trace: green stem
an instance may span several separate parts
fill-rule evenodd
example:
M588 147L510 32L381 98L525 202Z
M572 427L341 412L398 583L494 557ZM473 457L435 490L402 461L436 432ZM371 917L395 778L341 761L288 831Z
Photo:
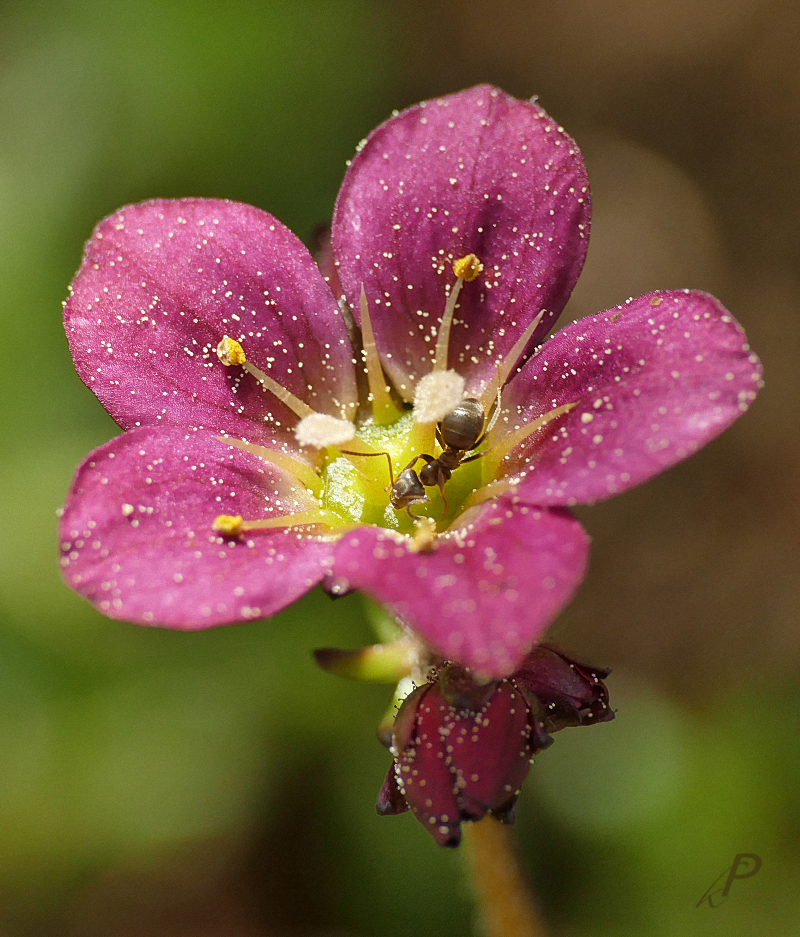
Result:
M486 937L544 937L545 931L537 913L526 875L518 855L512 829L487 816L483 821L464 825L464 844L471 888L478 909L479 933Z

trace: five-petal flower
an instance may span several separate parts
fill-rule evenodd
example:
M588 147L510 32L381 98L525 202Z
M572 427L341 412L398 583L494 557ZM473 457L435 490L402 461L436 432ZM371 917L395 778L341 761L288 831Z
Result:
M569 297L584 260L589 226L588 185L579 150L539 106L485 85L409 109L384 123L362 144L346 175L335 209L330 287L303 245L272 216L248 206L217 200L154 201L124 208L97 226L64 312L77 372L126 432L91 454L79 469L61 521L65 581L111 617L190 630L274 614L320 582L333 593L362 588L414 631L435 652L489 679L512 674L583 578L588 538L567 507L622 492L674 464L715 436L747 408L760 383L760 367L736 321L707 294L685 291L656 292L576 323L538 347ZM390 503L389 476L415 457L436 458L435 423L453 404L453 387L497 416L471 463L457 466L442 496L436 487L415 511L432 520L415 522ZM440 394L441 411L421 417L425 380Z

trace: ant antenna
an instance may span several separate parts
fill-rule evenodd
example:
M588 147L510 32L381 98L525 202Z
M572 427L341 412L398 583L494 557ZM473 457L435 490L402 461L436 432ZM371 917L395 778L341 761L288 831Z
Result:
M350 450L338 449L342 454L354 456L372 457L375 456L384 456L387 458L391 483L391 487L394 487L395 481L391 458L388 452L374 452L370 453L349 451Z

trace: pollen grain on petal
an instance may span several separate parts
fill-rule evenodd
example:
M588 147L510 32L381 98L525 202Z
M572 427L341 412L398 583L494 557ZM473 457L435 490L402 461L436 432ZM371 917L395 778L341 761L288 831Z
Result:
M215 531L227 536L235 536L239 534L242 528L243 518L240 516L220 515L215 520L212 526Z
M484 265L473 252L453 262L453 271L457 277L461 278L467 282L470 282L476 279L484 269Z
M244 350L239 342L225 335L218 345L216 350L219 360L227 367L245 364L247 360Z
M295 429L295 437L301 446L312 446L318 449L339 445L351 441L355 436L355 426L349 421L321 413L312 413L300 420Z
M414 420L419 423L435 423L441 420L464 400L465 379L455 371L447 370L427 374L419 381L416 387L414 401Z

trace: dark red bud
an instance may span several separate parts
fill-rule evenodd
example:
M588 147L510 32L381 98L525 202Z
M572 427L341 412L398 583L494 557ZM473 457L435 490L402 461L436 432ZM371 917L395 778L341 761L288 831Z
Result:
M540 645L531 652L513 678L519 685L535 695L541 702L544 708L546 731L551 732L567 727L609 721L615 717L608 704L608 692L603 682L610 671L578 662L551 645Z
M506 680L477 685L466 670L452 663L440 669L431 682L417 688L403 701L395 721L391 745L395 759L380 793L377 808L381 815L397 814L410 809L441 846L455 847L461 842L461 822L478 820L490 813L503 822L513 823L517 798L534 755L553 743L549 733L567 726L612 720L606 689L602 680L609 672L578 663L550 646L540 646L528 655L522 668Z
M531 737L538 737L541 727L530 723L531 707L526 694L509 681L495 682L485 686L475 684L464 670L450 664L438 674L435 681L414 690L401 706L395 725L394 742L395 763L379 795L378 813L386 814L402 812L401 798L441 845L453 847L461 841L461 821L480 819L492 811L507 821L513 817L513 806L529 768L532 752Z

